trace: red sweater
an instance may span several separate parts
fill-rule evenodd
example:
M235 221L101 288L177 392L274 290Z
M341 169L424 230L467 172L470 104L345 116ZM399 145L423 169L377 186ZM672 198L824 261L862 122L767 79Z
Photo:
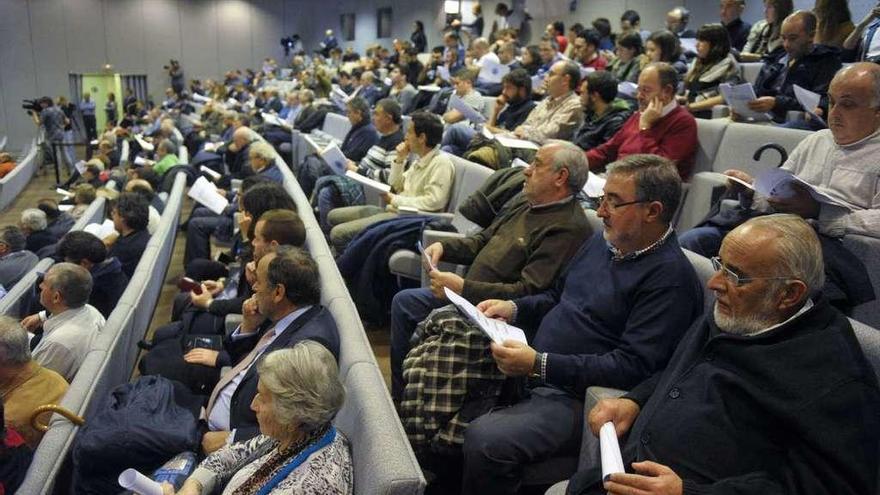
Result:
M640 112L634 113L613 137L605 143L586 152L590 170L601 171L609 163L632 154L648 153L658 155L669 159L676 163L679 173L683 180L688 180L692 172L698 144L696 120L684 107L678 106L658 121L649 130L639 131Z

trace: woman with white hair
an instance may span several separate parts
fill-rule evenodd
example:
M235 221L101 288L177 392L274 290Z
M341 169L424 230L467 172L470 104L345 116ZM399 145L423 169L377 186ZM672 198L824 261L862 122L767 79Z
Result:
M338 375L338 368L332 353L319 343L306 340L289 349L277 350L264 357L258 365L259 377L257 393L251 405L256 414L261 434L251 440L226 446L207 457L187 480L177 495L198 495L212 493L222 485L222 495L257 494L351 494L353 489L353 471L348 441L330 422L343 404L345 392ZM162 488L166 495L176 493L167 482Z

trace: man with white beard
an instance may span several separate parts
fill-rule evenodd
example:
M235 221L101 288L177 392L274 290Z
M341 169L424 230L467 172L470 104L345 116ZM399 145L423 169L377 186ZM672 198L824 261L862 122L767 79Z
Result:
M729 233L713 263L717 271L707 284L717 296L713 312L695 323L681 341L666 369L639 385L622 398L601 401L587 416L593 434L611 420L618 436L626 435L622 453L627 473L612 474L602 482L601 466L584 466L572 479L567 493L657 494L736 493L832 493L837 494L876 493L880 438L880 393L874 371L864 356L849 321L818 293L824 281L822 251L815 231L804 219L792 214L777 214L751 219Z

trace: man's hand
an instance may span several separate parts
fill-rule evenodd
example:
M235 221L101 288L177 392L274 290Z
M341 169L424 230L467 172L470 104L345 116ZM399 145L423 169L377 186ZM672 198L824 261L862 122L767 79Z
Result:
M385 192L380 195L381 199L383 200L385 204L391 204L395 195L394 194L389 192Z
M203 437L201 443L203 451L206 455L214 452L226 445L227 439L231 433L227 431L217 431L215 432L206 432Z
M205 366L214 367L216 366L217 358L219 354L219 351L201 348L194 348L184 355L185 362L192 364L200 364Z
M21 321L21 325L29 332L34 333L42 327L43 322L38 314L34 314L26 317Z
M396 148L396 152L398 159L405 159L410 154L410 150L406 140L405 140L398 144Z
M461 294L463 290L464 280L462 277L450 272L445 272L437 270L433 270L428 274L430 278L431 288L433 295L439 299L446 300L444 288L448 288L457 294Z
M681 478L667 466L649 461L632 463L632 467L638 474L616 473L610 475L610 479L603 484L606 491L613 495L683 495L683 483Z
M768 198L768 203L778 212L795 214L806 219L817 218L820 210L820 204L810 194L805 187L794 183L791 186L795 194L790 198L785 199L777 198Z
M499 319L503 321L510 321L513 314L514 307L512 302L510 301L494 299L490 299L481 302L476 306L478 310L482 312L486 317Z
M595 436L599 435L600 428L609 421L613 423L618 437L628 432L634 422L640 411L640 406L635 402L629 399L619 398L613 399L603 399L589 411L587 419L591 430Z
M194 306L201 309L207 310L213 300L213 296L208 288L205 284L201 284L202 291L201 295L191 290L190 295L191 301Z
M753 111L760 112L769 112L775 107L776 103L776 98L771 96L766 96L764 97L760 97L748 102L747 103L748 108Z
M738 179L749 184L753 184L754 180L752 176L743 171L735 169L729 169L724 171L724 175ZM727 180L727 186L728 190L735 193L740 193L749 190L739 182L732 180Z
M525 130L522 126L518 126L513 132L514 135L518 138L524 138L526 134L526 128Z
M357 164L353 161L349 159L346 162L346 169L350 171L355 172L358 170Z
M239 220L239 227L242 237L245 237L249 231L250 226L253 220L252 216L249 214L242 211Z
M442 243L438 242L434 242L424 249L425 253L431 261L434 266L436 267L442 258L444 250Z
M207 280L202 283L203 287L207 289L211 294L215 296L223 291L225 287L223 283L219 281Z
M249 261L245 266L245 274L246 280L249 286L253 287L257 279L256 272L256 261Z
M496 116L502 111L503 107L507 104L507 99L506 97L503 93L496 97L496 103L495 107L493 111Z
M259 326L266 318L258 312L258 304L254 295L242 303L242 315L243 317L240 329L241 333L246 334L250 334L255 332Z
M659 97L654 97L649 103L647 107L640 115L639 130L645 130L650 129L661 117L661 113L664 105Z
M534 367L535 359L537 352L528 345L518 341L512 340L505 340L501 346L493 342L490 346L493 356L500 371L507 376L516 377L521 376L525 376L531 373Z

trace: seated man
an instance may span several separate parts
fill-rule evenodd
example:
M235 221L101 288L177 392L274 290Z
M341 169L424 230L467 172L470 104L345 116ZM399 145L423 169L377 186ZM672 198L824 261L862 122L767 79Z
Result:
M161 209L164 209L164 203L159 196L154 193L151 185L146 180L140 179L131 179L126 182L124 191L139 194L148 204L149 217L147 229L151 236L155 233L161 220Z
M458 98L471 108L482 114L484 107L483 97L474 88L474 84L479 73L479 69L473 68L461 68L451 76L451 82L454 89L454 96ZM443 116L443 120L445 124L454 124L465 120L464 114L448 106Z
M621 99L617 98L618 80L611 72L602 70L590 73L584 78L582 83L580 99L584 109L584 121L571 140L585 151L592 149L610 140L624 124L632 113L627 102Z
M3 422L13 428L21 434L31 449L35 449L44 433L31 427L31 416L36 408L48 404L59 404L68 388L68 383L57 373L42 366L32 359L27 333L19 322L7 316L0 316L0 393L4 407Z
M431 244L425 250L435 266L441 261L471 265L464 279L451 272L430 270L431 288L407 289L396 294L391 305L391 342L392 395L399 400L403 391L403 360L410 348L409 343L416 326L434 309L449 304L442 290L447 287L475 304L487 299L502 298L511 299L543 291L550 286L562 267L590 235L590 227L578 202L573 199L582 189L588 174L588 167L578 148L567 142L551 141L539 150L533 163L525 171L525 182L522 196L513 199L486 229L472 236L451 239Z
M89 271L93 281L93 286L88 302L106 318L116 306L127 285L129 279L123 271L121 262L116 257L108 257L106 245L94 235L84 231L73 231L68 233L59 241L56 251L56 256L59 260L78 265Z
M880 392L872 365L866 360L848 320L817 293L823 284L822 254L817 237L807 222L793 215L774 215L753 219L732 231L723 241L719 258L712 258L717 270L708 285L717 295L713 311L696 322L685 335L666 369L641 383L622 398L601 401L589 414L589 423L594 435L605 422L612 421L618 435L627 435L622 445L623 462L632 474L612 474L603 487L600 463L586 467L573 476L568 493L757 493L768 494L799 493L876 494L880 438Z
M338 254L342 253L352 238L368 226L398 216L398 208L405 207L427 212L440 212L447 206L455 177L454 165L449 157L439 149L443 131L443 125L439 117L427 112L416 112L413 116L404 140L397 148L397 157L392 165L388 180L393 192L384 193L382 197L387 206L383 208L375 205L354 206L338 208L329 213L328 220L331 225L330 239ZM406 163L411 152L417 160L407 167Z
M495 42L501 45L498 47L498 62L508 67L512 73L512 71L523 67L516 57L519 50L515 42ZM480 93L486 96L498 96L502 91L502 84L497 82L492 82L484 80L478 77L475 87ZM531 84L529 84L529 89L531 92Z
M25 246L27 250L33 253L37 253L41 249L57 242L58 238L46 229L48 223L46 214L42 210L35 208L28 208L22 211L19 227L22 232L26 237L26 242Z
M639 75L639 88L637 96L639 111L633 114L610 140L586 152L591 170L602 171L607 164L633 154L651 153L668 159L675 163L682 180L688 180L692 172L697 146L697 135L696 120L687 110L676 103L675 96L679 82L677 71L667 63L658 62L647 65Z
M60 238L69 231L76 221L69 213L61 211L58 207L58 203L55 199L45 198L39 200L37 207L45 213L47 217L47 225L46 230L51 233L53 237Z
M600 55L598 47L601 41L601 37L598 31L594 29L584 29L577 34L574 42L576 62L579 62L583 69L592 69L596 71L604 71L608 63L606 59Z
M524 69L517 69L510 72L503 77L501 94L496 98L495 107L484 127L494 133L502 133L514 130L522 124L537 104L532 100L531 81L529 75ZM445 132L442 144L443 150L458 156L462 156L471 143L477 132L474 128L464 123L460 123L448 127Z
M403 141L404 135L402 127L402 113L400 105L390 98L386 98L377 102L373 112L373 125L380 136L378 142L372 146L358 163L348 157L347 169L382 183L388 183L391 166L396 158L396 147ZM329 234L331 227L327 219L329 212L335 208L363 204L365 200L363 186L354 180L333 174L335 175L323 177L317 181L311 203L317 202L319 221L323 231Z
M43 366L57 372L69 382L73 380L79 368L105 324L105 319L97 309L87 303L93 287L93 282L90 274L85 268L71 263L62 262L54 265L49 269L40 285L40 302L46 310L22 319L22 325L29 331L33 333L42 328L42 337L33 349L34 360Z
M575 62L567 61L557 61L547 73L544 83L547 97L539 103L535 109L531 111L523 124L515 129L514 133L518 138L530 140L540 144L550 139L568 140L580 124L582 117L582 110L578 96L575 91L580 81L580 70Z
M598 213L605 225L604 233L593 235L569 263L567 270L549 290L510 301L486 300L477 306L486 316L502 318L524 329L530 337L531 346L507 340L503 345L491 344L491 350L500 370L510 377L532 377L521 400L510 407L493 411L471 422L465 433L463 494L516 493L524 465L563 455L577 455L583 422L583 397L587 386L631 387L664 368L684 330L703 312L702 287L691 265L680 248L670 223L680 198L681 182L671 161L652 155L633 155L611 165Z
M348 101L346 105L347 116L351 126L342 143L340 149L347 158L356 162L360 161L366 154L371 147L377 143L379 139L379 135L376 129L372 124L370 117L370 106L364 98L356 97Z
M876 135L880 127L880 94L875 83L880 77L880 67L872 63L858 63L841 69L834 77L829 88L829 122L835 123L830 128L811 134L798 144L782 167L812 185L820 187L853 206L852 210L835 205L817 202L805 189L796 188L791 198L753 198L754 191L746 189L733 181L728 181L729 195L741 196L740 205L732 211L715 215L699 226L682 234L681 241L684 247L708 257L716 255L725 234L748 218L770 212L792 213L813 221L818 232L824 236L839 238L850 234L880 237L880 167L875 158L880 149L880 138ZM754 181L750 174L731 168L726 174L749 183ZM834 267L843 253L832 254L825 251L826 268ZM823 243L823 249L829 248L833 243Z
M788 111L811 111L815 109L804 109L798 101L794 92L795 85L821 95L820 116L827 107L826 95L830 82L834 75L841 67L839 52L836 48L825 45L817 45L813 43L817 25L816 15L809 11L797 11L787 17L782 23L781 32L784 50L776 50L767 56L754 84L757 99L749 102L749 108L754 111L771 112L774 122L781 123L786 121ZM794 123L790 127L809 128L813 130L825 127L815 121L803 124Z
M128 193L124 192L114 201L110 211L116 232L102 241L109 246L109 256L117 258L122 265L122 270L130 280L150 239L150 235L147 229L149 220L148 204L138 193Z
M159 176L164 177L164 174L171 168L180 163L178 156L177 157L178 146L169 139L162 139L156 147L156 155L157 161L151 165L152 170L156 172Z
M10 225L0 228L0 286L10 289L27 273L38 263L39 259L34 253L26 249L26 237L19 227Z
M243 321L230 338L242 342L242 347L252 347L229 372L222 377L209 398L204 414L209 431L203 436L202 446L205 453L210 453L229 443L245 441L259 435L259 427L255 413L250 406L257 393L257 369L254 365L263 354L279 349L291 347L303 340L312 340L324 345L338 360L339 350L339 337L336 325L330 313L320 305L320 283L317 265L308 253L298 248L285 248L263 256L257 266L255 294L242 305Z
M389 98L396 102L400 107L403 114L407 115L414 110L416 96L418 92L413 85L408 82L407 77L399 66L394 66L390 71L389 76L392 83L389 95Z

